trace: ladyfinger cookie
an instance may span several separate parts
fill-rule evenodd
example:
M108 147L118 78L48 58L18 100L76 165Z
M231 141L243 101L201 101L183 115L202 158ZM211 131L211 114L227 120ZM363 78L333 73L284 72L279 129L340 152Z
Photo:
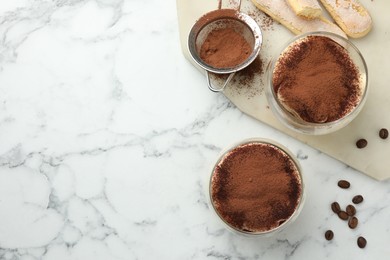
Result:
M326 19L325 17L321 16L315 19L309 20L297 16L287 3L286 0L252 0L255 6L265 13L272 17L275 20L279 22L295 34L299 34L314 31L326 31L335 33L340 35L346 38L346 34L335 24Z
M371 30L372 26L372 19L370 15L366 9L362 6L358 0L320 0L326 9L330 14L335 21L343 30L347 35L353 38L359 38L364 36Z
M287 0L290 6L296 14L304 18L311 19L317 18L321 16L322 12L322 9L317 0Z

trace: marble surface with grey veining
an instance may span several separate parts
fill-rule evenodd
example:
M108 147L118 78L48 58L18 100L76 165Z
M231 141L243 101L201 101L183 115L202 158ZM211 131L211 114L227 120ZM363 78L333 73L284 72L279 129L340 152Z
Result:
M390 181L378 182L319 152L243 114L222 95L213 93L207 89L204 76L192 67L181 54L175 1L139 0L2 0L0 4L0 260L51 260L200 259L390 259ZM270 138L285 145L298 157L304 172L307 192L306 203L298 219L288 228L272 237L262 238L248 238L230 232L215 215L209 203L208 185L211 170L222 151L239 141L252 137ZM362 194L366 200L357 207L358 227L353 231L330 210L330 203L337 200L344 208L355 194ZM336 186L339 178L351 181L351 188L345 191ZM366 249L357 248L356 239L361 234L368 240ZM331 242L324 240L324 232L331 228L336 235Z

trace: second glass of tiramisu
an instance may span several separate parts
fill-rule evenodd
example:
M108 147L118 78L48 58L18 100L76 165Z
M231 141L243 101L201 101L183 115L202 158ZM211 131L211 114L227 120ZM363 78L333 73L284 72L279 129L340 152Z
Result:
M278 119L286 126L300 133L316 135L331 133L345 126L353 120L361 110L367 97L368 81L367 66L361 53L350 41L336 34L325 32L312 32L295 37L289 41L268 65L268 77L267 98L271 108Z

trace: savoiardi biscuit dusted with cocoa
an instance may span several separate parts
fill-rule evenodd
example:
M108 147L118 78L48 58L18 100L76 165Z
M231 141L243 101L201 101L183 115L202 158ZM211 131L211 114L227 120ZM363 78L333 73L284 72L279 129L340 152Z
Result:
M322 14L322 9L320 5L317 0L287 0L287 1L294 12L299 16L304 17L302 18L312 19L319 18Z
M371 30L372 26L372 18L368 12L361 4L358 0L320 0L326 9L330 14L335 21L343 30L349 37L355 38L359 38L364 36Z
M297 16L285 0L252 0L255 6L265 13L272 17L275 20L279 22L295 34L299 34L314 31L325 31L335 33L344 37L347 38L346 34L335 24L330 21L322 16L318 18L310 20Z

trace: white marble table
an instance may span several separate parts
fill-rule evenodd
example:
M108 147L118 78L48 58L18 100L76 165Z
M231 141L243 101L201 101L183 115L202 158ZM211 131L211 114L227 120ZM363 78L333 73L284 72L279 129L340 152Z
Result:
M43 260L181 259L390 259L390 181L377 182L331 158L243 114L222 95L211 93L206 87L204 77L185 60L180 50L175 1L100 0L92 1L70 0L55 1L3 0L0 4L0 259ZM278 140L298 156L306 177L307 199L301 215L291 227L271 238L245 238L232 233L214 216L208 200L208 181L211 170L221 151L236 142L249 137L263 137ZM329 204L336 200L346 207L354 194L362 194L366 201L357 206L360 223L356 230L351 230L331 212ZM348 179L352 185L348 191L336 187L339 179ZM355 241L359 235L366 236L368 243L365 249L358 248ZM330 243L324 239L324 231L334 229L335 237Z

